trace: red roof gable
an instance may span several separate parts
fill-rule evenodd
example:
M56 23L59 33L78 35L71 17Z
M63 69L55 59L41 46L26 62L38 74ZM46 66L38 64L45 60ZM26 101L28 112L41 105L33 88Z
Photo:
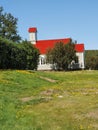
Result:
M31 28L29 28L28 31L29 33L33 32L37 32L37 28L35 27Z
M38 48L41 54L46 54L48 49L50 49L54 47L57 42L63 42L65 44L69 43L71 39L69 38L65 38L67 39L60 39L46 40L41 40L37 41L36 45L35 43L36 48Z

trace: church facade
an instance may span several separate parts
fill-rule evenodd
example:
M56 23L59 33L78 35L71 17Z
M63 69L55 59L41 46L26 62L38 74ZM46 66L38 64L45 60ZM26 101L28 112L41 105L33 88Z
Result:
M35 45L36 48L39 49L40 53L39 59L38 70L51 70L53 69L53 65L48 63L47 64L46 57L47 50L53 48L57 42L64 42L62 43L67 44L69 43L71 39L69 38L58 39L42 40L37 40L37 28L33 27L32 27L28 29L29 35L29 41L34 45ZM78 68L76 69L84 69L84 44L82 43L80 44L75 44L76 56L77 54L78 59L78 63L75 64L78 64Z

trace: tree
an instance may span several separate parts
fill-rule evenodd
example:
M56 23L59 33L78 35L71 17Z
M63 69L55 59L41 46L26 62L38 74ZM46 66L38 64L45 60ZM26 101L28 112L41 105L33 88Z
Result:
M0 35L3 39L4 38L11 40L15 42L19 42L21 39L21 37L16 33L18 33L17 30L17 23L18 19L13 17L11 13L4 13L3 11L3 7L0 7Z
M86 50L85 53L85 65L86 69L91 69L98 70L98 50Z
M68 70L68 67L70 63L74 60L75 61L77 61L77 58L75 48L75 44L73 44L70 40L70 43L66 44L65 44L62 42L60 42L56 43L53 49L48 50L47 55L47 61L50 63L54 64L56 68L56 69L61 70Z

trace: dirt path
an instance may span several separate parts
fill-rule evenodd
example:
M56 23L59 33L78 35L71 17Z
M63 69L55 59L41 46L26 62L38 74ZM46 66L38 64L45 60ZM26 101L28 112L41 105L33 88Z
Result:
M46 77L40 76L40 78L50 82L53 83L55 83L57 81Z

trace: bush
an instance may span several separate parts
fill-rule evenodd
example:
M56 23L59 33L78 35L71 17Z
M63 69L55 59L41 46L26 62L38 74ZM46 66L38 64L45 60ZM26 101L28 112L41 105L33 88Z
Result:
M85 53L85 65L86 69L89 69L98 70L98 50L86 50Z
M15 43L5 39L1 38L0 39L0 69L37 69L38 60L39 56L39 52L32 44L27 42L28 41L23 41L22 43L18 44Z

